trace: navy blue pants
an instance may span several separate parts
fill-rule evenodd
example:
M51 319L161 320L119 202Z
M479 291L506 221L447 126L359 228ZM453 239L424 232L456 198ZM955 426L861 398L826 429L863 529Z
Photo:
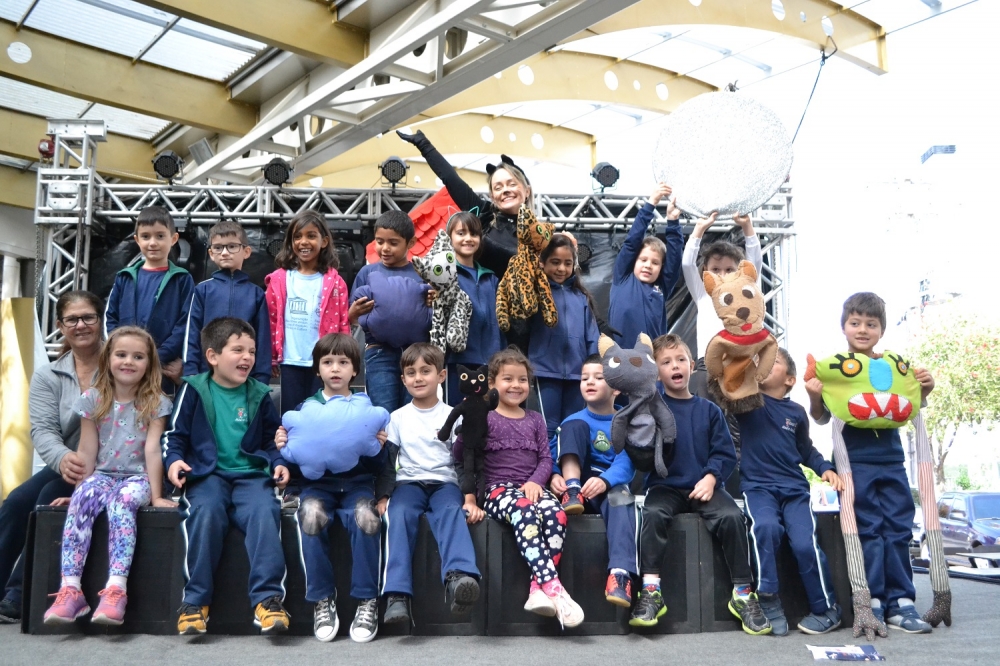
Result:
M390 413L410 402L411 398L403 385L401 377L402 373L400 365L402 350L382 345L373 345L366 348L364 352L365 374L365 390L373 405L383 407Z
M293 410L306 399L316 394L322 387L322 381L312 368L281 364L280 369L280 413L284 413Z
M336 594L336 584L333 566L330 557L330 543L329 532L336 517L345 527L350 535L352 555L351 596L362 601L378 597L378 582L381 554L380 535L365 535L357 525L354 515L354 508L359 498L370 499L374 496L371 487L359 486L343 492L334 492L306 482L300 495L301 503L310 498L319 499L331 521L327 529L316 535L308 535L299 528L300 549L306 580L306 601L314 603Z
M865 562L866 575L872 598L880 599L888 617L900 598L915 599L915 594L909 552L915 508L904 466L900 463L888 464L866 464L851 462L855 492L854 510Z
M812 613L820 614L832 607L836 600L826 557L816 541L814 516L810 504L810 494L808 489L776 488L772 489L752 489L744 492L744 510L751 522L750 547L757 564L757 591L769 594L777 594L779 590L776 556L783 535L787 534L807 596Z
M441 575L443 583L447 571L459 571L478 578L480 573L476 565L475 552L463 509L464 497L456 483L427 483L412 482L397 484L388 503L386 564L383 592L413 596L412 556L416 543L421 515L426 513L431 531L437 543L441 558Z
M536 379L542 415L545 418L549 440L553 437L559 426L565 418L583 409L585 405L580 389L580 381L539 377Z
M225 537L231 525L243 532L250 564L249 595L252 608L274 595L284 598L285 590L283 584L286 572L280 532L280 504L276 498L270 477L265 472L226 472L217 470L205 478L188 480L181 499L182 527L186 544L186 580L183 602L198 606L210 605L213 597L213 578L221 557Z

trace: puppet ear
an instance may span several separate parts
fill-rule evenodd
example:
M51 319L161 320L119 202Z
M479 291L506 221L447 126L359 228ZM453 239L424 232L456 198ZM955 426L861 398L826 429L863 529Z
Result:
M757 277L757 272L752 262L746 260L740 261L739 269L742 274L746 276L752 280L756 281Z
M808 381L816 377L816 360L812 354L807 354L807 364L805 372L803 376L803 381Z
M608 350L615 346L613 339L605 335L601 335L599 339L598 348L599 354L603 357Z
M710 296L713 293L716 287L721 284L721 280L715 274L708 271L703 272L703 280L706 291Z
M643 345L652 350L652 342L649 336L645 333L640 333L637 338L637 345Z

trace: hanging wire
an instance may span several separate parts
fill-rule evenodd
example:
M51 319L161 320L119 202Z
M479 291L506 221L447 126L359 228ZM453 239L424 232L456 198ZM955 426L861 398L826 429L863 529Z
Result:
M793 136L792 143L794 143L800 130L814 94L818 84L819 79L826 61L835 54L838 50L836 43L831 36L829 41L833 42L834 48L833 53L826 54L825 49L821 49L821 57L817 73L816 78L797 127Z

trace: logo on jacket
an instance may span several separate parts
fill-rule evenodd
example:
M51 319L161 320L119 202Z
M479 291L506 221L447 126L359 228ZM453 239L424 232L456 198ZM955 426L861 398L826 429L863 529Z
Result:
M593 442L593 446L595 450L603 453L607 451L612 447L609 439L604 431L599 430Z
M236 411L236 423L245 423L247 420L246 408L242 407L238 407Z
M790 418L786 418L784 426L782 426L782 429L787 431L794 432L797 426L797 422Z

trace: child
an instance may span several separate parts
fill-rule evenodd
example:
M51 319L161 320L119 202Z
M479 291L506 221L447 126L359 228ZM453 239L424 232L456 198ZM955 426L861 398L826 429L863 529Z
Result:
M375 222L375 242L380 262L366 265L358 272L352 287L352 294L360 287L369 284L369 274L376 272L412 279L424 284L407 257L415 241L415 232L412 220L403 211L393 210L382 214ZM366 390L374 405L383 407L391 413L409 401L409 395L404 389L399 373L402 349L385 343L369 332L366 336L366 345L364 356ZM349 313L351 325L357 324L359 317L372 311L375 304L371 298L361 296L352 302ZM429 305L434 296L429 292L427 297Z
M744 511L751 521L751 544L757 560L757 592L762 610L769 621L774 635L786 635L789 628L778 596L778 577L775 558L783 534L787 534L809 602L811 613L798 624L799 629L808 634L824 634L840 626L841 619L825 555L816 542L809 485L799 465L807 465L838 491L844 488L832 465L812 446L805 409L786 398L796 381L795 364L786 350L780 348L769 376L760 384L765 406L736 416L742 432L741 487L744 498Z
M230 316L245 320L255 327L257 356L252 377L268 385L271 377L271 342L270 325L264 291L252 281L241 268L252 252L246 232L238 222L222 221L209 230L209 256L218 268L211 277L196 286L189 310L184 351L184 377L208 371L208 365L202 357L200 347L200 332L205 324L219 317Z
M922 620L914 606L915 592L908 548L915 509L904 464L904 454L898 429L863 429L844 424L842 434L853 477L855 490L854 507L859 536L864 554L864 563L873 612L880 621L908 633L931 633L931 626ZM862 292L850 296L843 305L841 322L850 352L874 358L882 356L873 350L884 333L886 324L884 301L874 293ZM823 383L814 377L805 384L810 398L810 415L820 423L828 422L830 415L822 400ZM933 377L925 369L914 369L914 376L922 387L922 396L925 400L935 385Z
M165 460L170 482L182 489L182 529L186 539L186 582L177 627L180 634L204 634L213 593L213 579L230 523L244 533L250 563L249 594L256 624L264 634L286 631L290 620L282 605L286 570L280 536L280 509L272 487L284 488L290 474L273 441L280 422L267 386L250 377L255 364L255 331L248 323L228 316L212 320L201 332L201 349L210 371L184 378L164 440Z
M482 252L483 229L479 218L471 212L460 212L451 216L447 223L446 230L454 247L457 261L459 285L470 298L473 310L469 326L467 347L463 352L452 352L448 355L446 389L446 402L454 407L464 399L460 392L457 365L462 364L473 368L487 364L490 357L505 346L505 339L497 324L496 317L496 293L499 280L492 271L480 265L477 260Z
M637 575L635 504L612 506L608 500L608 492L615 487L629 484L635 472L627 453L615 454L610 441L611 421L615 411L614 401L617 393L605 383L600 355L587 357L581 371L580 390L587 407L564 420L551 444L555 463L551 483L553 491L561 494L563 510L568 514L583 513L585 509L592 513L600 513L605 522L608 543L609 571L605 592L607 602L627 608L631 606L631 578Z
M577 259L576 243L568 235L556 233L540 255L540 262L550 284L558 315L558 325L550 328L544 324L541 313L536 313L530 320L530 338L528 346L528 357L534 366L542 412L547 428L547 441L552 438L562 420L584 407L579 385L581 368L585 359L598 351L599 330L590 296L574 273Z
M552 459L542 415L519 407L528 397L532 370L528 359L514 347L495 353L489 363L488 384L499 393L499 406L488 414L489 432L485 448L483 475L477 482L484 499L483 508L487 516L511 526L520 551L532 571L532 576L525 610L545 616L557 616L564 627L577 627L584 619L583 610L569 595L559 580L557 569L565 536L566 517L556 497L543 487L551 475ZM460 479L463 472L464 451L463 440L458 436L453 453ZM476 495L466 494L466 505L475 504Z
M322 215L312 210L304 210L294 216L286 232L282 248L275 259L277 270L265 277L266 298L272 336L271 349L272 376L278 376L280 367L282 412L291 410L319 389L319 379L313 369L311 353L316 340L329 333L350 333L347 301L348 293L346 284L338 272L339 263L332 236Z
M332 641L340 630L336 607L336 586L333 567L330 559L329 518L335 514L350 534L353 564L351 580L351 596L360 601L350 629L350 637L357 642L368 642L375 638L377 631L377 605L380 558L380 542L378 532L378 515L373 516L376 526L375 532L365 533L355 517L356 506L374 503L375 480L385 464L386 450L383 446L374 457L361 457L354 468L339 474L326 473L317 480L301 479L300 507L296 517L299 527L300 551L307 581L306 600L314 604L314 635L322 642ZM357 342L348 334L326 334L316 344L312 353L314 371L322 381L322 388L308 399L326 403L338 397L349 397L351 381L360 371L360 350ZM278 428L278 446L283 447L288 438L283 428ZM379 438L384 445L384 431Z
M647 236L646 232L653 219L655 208L662 198L671 196L671 187L660 182L637 215L627 235L614 265L608 318L610 326L618 332L613 338L620 345L632 345L640 333L645 333L653 339L667 332L666 302L679 275L683 240L678 219L681 213L672 200L668 202L666 237L669 248L657 236Z
M468 503L459 488L449 442L440 442L437 433L452 409L437 397L438 386L445 380L444 355L440 349L428 343L417 343L404 350L401 362L403 382L412 398L411 402L392 413L388 431L388 441L394 445L379 488L379 512L387 515L387 555L383 591L388 595L384 617L384 623L409 622L408 600L413 596L412 571L412 555L416 542L420 518L425 512L441 555L441 572L446 594L445 602L456 616L468 613L479 596L479 575L474 548L467 524L479 523L485 515L473 500Z
M89 612L90 608L81 590L81 577L90 546L94 520L103 511L107 510L109 525L109 574L106 586L99 594L101 600L90 621L98 624L122 625L127 598L127 580L136 544L136 515L139 508L151 502L157 507L176 507L174 503L162 497L163 470L158 443L172 404L162 393L159 363L153 338L140 327L118 327L111 335L101 353L94 386L77 398L74 409L81 417L81 434L77 454L84 460L85 476L70 497L62 544L62 581L54 603L44 614L44 624L51 625L70 623Z
M163 391L172 396L181 377L188 310L194 288L193 279L188 272L169 261L169 252L179 238L170 213L161 206L149 206L138 215L134 235L142 256L142 260L119 271L107 300L105 315L105 337L120 326L138 326L148 330L155 343L163 378Z
M673 517L680 513L698 513L708 529L721 543L733 584L733 592L728 604L729 611L741 621L744 631L752 635L768 634L771 628L751 587L752 582L745 522L742 513L722 485L735 467L735 450L721 410L710 401L692 395L687 388L693 364L688 348L678 336L669 334L653 340L654 354L664 392L663 399L673 413L677 428L675 454L666 479L653 471L645 479L646 496L642 516L640 542L642 588L630 622L632 626L654 626L666 611L660 591L660 569L667 544L667 533Z

